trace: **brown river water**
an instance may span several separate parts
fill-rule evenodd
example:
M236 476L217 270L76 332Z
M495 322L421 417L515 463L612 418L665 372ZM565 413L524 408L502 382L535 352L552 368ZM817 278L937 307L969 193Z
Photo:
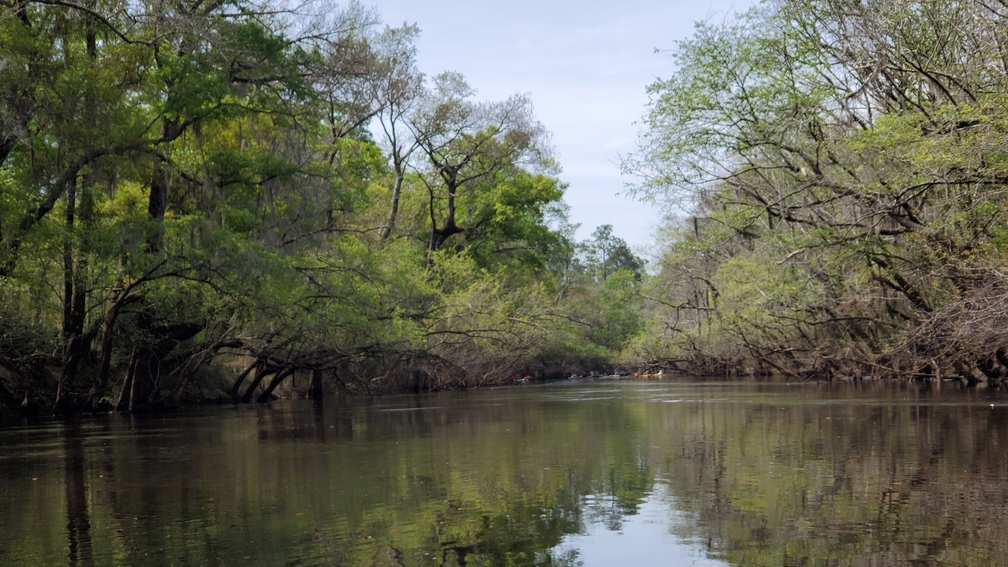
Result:
M159 416L104 415L72 422L46 421L10 424L0 428L0 566L267 566L534 565L861 566L1008 565L1008 393L940 385L600 381L386 397L197 408Z

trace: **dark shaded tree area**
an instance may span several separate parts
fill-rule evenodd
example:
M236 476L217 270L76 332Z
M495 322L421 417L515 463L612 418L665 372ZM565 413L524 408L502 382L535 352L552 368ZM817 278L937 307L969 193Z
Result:
M594 327L563 304L564 260L576 246L565 224L562 186L545 129L532 115L530 99L517 95L500 102L478 101L462 77L449 73L427 79L415 68L415 27L382 27L377 15L354 4L344 8L317 1L293 6L245 1L182 3L166 0L135 3L14 0L0 2L0 404L65 413L87 410L143 411L208 397L261 402L279 395L320 395L340 390L372 392L433 389L496 383L529 374L544 377L605 364L618 345L607 339L583 340ZM577 285L588 294L599 292L585 281Z
M1005 283L1006 138L1008 81L1005 64L1008 8L1000 2L781 0L768 2L721 24L699 23L693 37L677 46L674 75L651 85L650 109L640 149L623 166L640 177L634 189L655 199L682 203L691 211L685 221L671 223L659 274L649 287L649 329L635 344L637 355L645 360L699 373L778 373L801 377L853 376L958 377L971 381L1000 381L1008 371L1004 327Z

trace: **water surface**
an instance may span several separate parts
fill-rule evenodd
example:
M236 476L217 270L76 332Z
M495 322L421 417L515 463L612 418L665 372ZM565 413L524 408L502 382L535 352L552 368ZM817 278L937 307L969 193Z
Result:
M705 382L691 383L621 381L522 387L385 398L207 408L154 417L110 415L68 423L49 421L3 427L0 436L0 564L14 566L59 565L381 565L775 565L1008 565L1008 397L998 392L952 387Z

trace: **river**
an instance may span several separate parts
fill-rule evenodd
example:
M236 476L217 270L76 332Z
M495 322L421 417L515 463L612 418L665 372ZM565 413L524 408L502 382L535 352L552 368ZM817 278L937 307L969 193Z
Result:
M1008 565L1008 394L951 385L599 381L400 396L199 408L158 416L108 415L68 422L17 423L0 428L0 566L299 565L395 566L400 565L624 565L771 566Z

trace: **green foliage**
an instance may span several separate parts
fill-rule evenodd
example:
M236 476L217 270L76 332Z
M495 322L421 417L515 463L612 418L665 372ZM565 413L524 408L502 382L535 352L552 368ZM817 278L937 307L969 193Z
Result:
M1005 31L1005 15L981 3L936 2L923 5L897 0L851 6L831 0L793 0L761 6L722 24L698 24L694 37L679 45L674 76L650 85L651 105L640 151L623 165L640 178L636 190L651 197L692 204L692 217L668 245L661 276L651 289L651 330L662 329L665 339L646 341L649 356L684 364L710 364L740 371L794 373L917 374L923 363L902 358L901 346L934 312L996 282L983 274L986 266L1001 264L1005 201L1004 104L1008 83L986 72L998 57L991 38ZM1000 346L974 346L969 365L991 359Z
M497 103L478 102L460 75L445 74L426 83L413 64L415 28L378 30L375 18L355 4L314 21L285 7L237 2L201 7L147 4L79 10L31 1L0 8L0 291L12 320L12 345L0 364L16 376L39 370L39 397L58 391L57 412L112 403L129 410L174 403L193 392L203 396L216 373L205 369L225 361L260 369L232 386L231 395L247 399L274 392L265 376L284 378L286 371L322 375L328 388L373 391L499 383L532 372L555 375L602 360L637 328L614 310L628 295L605 274L596 284L609 303L605 337L584 345L585 327L571 320L550 266L573 247L568 237L550 227L565 191L529 99L518 95ZM378 114L412 135L383 146L374 141L366 125ZM387 214L391 194L402 214Z

